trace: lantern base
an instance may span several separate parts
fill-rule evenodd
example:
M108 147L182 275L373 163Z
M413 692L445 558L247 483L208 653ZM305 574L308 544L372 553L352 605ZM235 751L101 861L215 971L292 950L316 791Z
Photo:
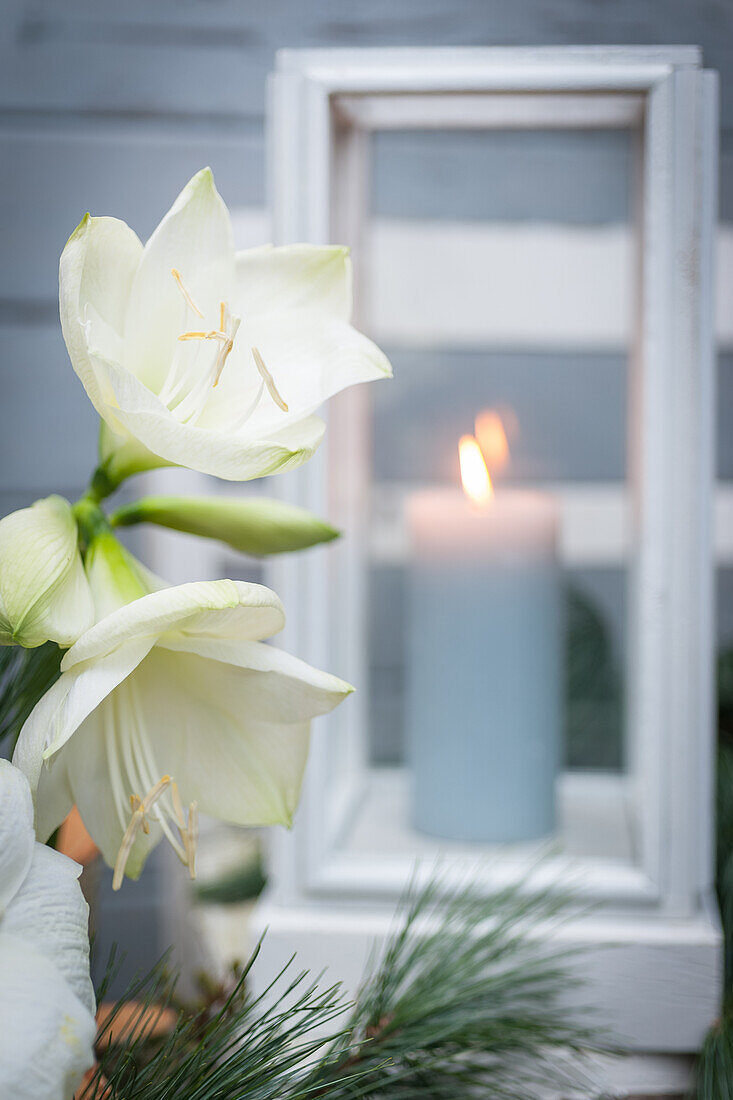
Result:
M594 1006L594 1022L628 1046L631 1057L599 1060L599 1074L610 1095L642 1092L649 1096L684 1091L689 1081L691 1059L719 1011L722 956L719 924L712 908L685 919L672 919L649 913L620 916L590 915L553 933L560 946L580 949L577 964L583 985L568 992L568 1005ZM326 970L329 981L343 980L345 997L354 996L374 943L381 944L394 932L394 908L390 905L325 900L283 905L269 890L256 905L199 906L196 911L197 925L213 969L223 973L235 959L245 959L261 935L266 933L251 979L258 994L295 952L298 966L316 973Z

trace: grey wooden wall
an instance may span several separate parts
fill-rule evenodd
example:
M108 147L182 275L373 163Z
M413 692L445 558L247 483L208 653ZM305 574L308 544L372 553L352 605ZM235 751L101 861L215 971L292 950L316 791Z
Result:
M85 477L95 432L94 419L75 380L70 378L56 319L56 262L67 236L85 211L118 214L145 236L183 181L203 163L210 163L231 205L257 206L264 201L263 117L265 80L277 47L313 45L615 43L691 42L703 45L707 64L720 70L723 78L722 217L733 219L733 64L733 4L725 0L514 0L373 0L273 0L266 4L219 0L63 0L4 0L0 44L0 237L3 261L0 267L0 346L2 350L2 404L0 408L0 511L47 491L51 467L53 486L72 493ZM579 208L553 181L552 156L525 144L516 170L557 214L559 202L569 218L598 219L613 196L599 187L596 209ZM429 170L436 150L421 149L419 137L404 156L404 191L419 210L430 210L430 189L410 185L427 179L440 188L442 173ZM457 207L475 205L478 193L471 172L451 173ZM499 182L479 199L483 210L513 202L515 188ZM400 192L383 196L385 210L400 210ZM600 149L596 162L601 175L607 150Z
M0 45L0 237L3 261L0 267L0 346L2 350L2 404L0 410L0 511L48 490L52 455L55 487L72 493L86 476L96 425L78 384L70 377L56 318L56 261L68 235L86 210L125 217L142 236L149 232L183 181L204 163L210 163L229 204L251 206L264 202L263 116L265 79L277 47L310 45L616 43L691 42L703 45L707 63L723 73L722 217L733 219L733 80L733 4L720 0L515 0L371 0L272 0L267 4L217 0L130 0L116 5L105 0L4 0ZM571 200L554 165L554 153L523 141L514 178L536 187L539 207L583 221L602 219L616 196L599 186L594 209ZM431 187L445 186L445 175L435 169L436 145L422 147L419 135L403 155L403 187L379 198L386 211L400 211L406 194L418 213L431 210ZM511 212L517 189L509 179L467 171L450 175L457 209ZM611 151L605 145L595 157L599 178ZM475 179L495 179L490 189L476 187Z
M733 222L733 0L417 0L271 0L267 3L213 0L0 0L0 246L0 514L51 491L78 494L93 462L97 420L67 362L57 318L57 263L65 241L86 210L124 217L144 239L184 182L204 163L213 167L220 190L233 207L261 207L265 201L263 113L265 82L277 48L308 46L695 43L704 47L706 63L722 74L722 144L721 217ZM584 160L585 186L575 195L566 182L578 135L569 135L559 158L557 143L525 135L511 149L512 174L487 171L490 144L469 151L458 134L446 136L442 143L416 135L394 146L390 173L374 180L377 208L387 215L431 217L439 210L479 218L522 218L526 209L551 221L599 224L624 218L626 197L609 165L626 155L617 135L600 136ZM126 900L103 938L109 941L133 923L132 956L150 957L165 945L155 875L126 888ZM724 432L733 406L733 359L721 361L720 472L733 476L732 437ZM732 577L723 578L720 591L733 591Z

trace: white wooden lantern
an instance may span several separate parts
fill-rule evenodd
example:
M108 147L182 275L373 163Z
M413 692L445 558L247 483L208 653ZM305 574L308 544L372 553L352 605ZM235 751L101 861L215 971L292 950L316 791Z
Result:
M594 948L581 963L589 985L582 995L639 1051L681 1055L695 1050L719 1007L720 937L712 899L713 778L711 497L714 430L712 284L717 135L716 75L702 70L699 50L691 47L306 50L280 52L270 90L271 163L276 242L349 242L355 259L356 324L370 331L369 305L358 296L364 280L360 242L364 222L371 136L380 129L633 127L643 138L643 196L639 218L639 301L631 368L628 514L635 550L630 596L629 771L613 779L569 778L564 791L580 821L602 803L623 819L634 834L627 853L556 854L545 863L542 875L562 883L568 878L596 905L563 935ZM365 565L370 546L368 422L371 397L362 386L331 402L325 443L314 461L272 484L289 499L331 519L347 533L341 545L283 561L272 578L290 616L282 644L312 663L345 676L363 689L315 730L303 800L293 832L273 837L270 864L271 886L259 906L256 924L270 926L264 950L271 960L298 950L299 962L356 984L371 940L385 932L418 856L422 873L430 875L441 845L411 834L404 822L402 779L398 773L377 773L366 763ZM480 862L475 849L451 845L443 869L448 881L474 874L491 885L520 875L537 853L509 847Z

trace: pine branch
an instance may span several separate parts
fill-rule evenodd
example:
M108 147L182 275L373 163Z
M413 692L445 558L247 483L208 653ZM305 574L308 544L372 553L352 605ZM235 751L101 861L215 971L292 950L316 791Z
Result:
M259 951L259 945L219 1008L181 1011L171 1034L152 1043L145 1022L174 1004L174 985L161 964L126 993L121 1005L136 1000L138 1009L122 1041L112 1046L106 1039L107 1027L97 1036L99 1064L95 1077L84 1096L84 1100L226 1100L297 1100L311 1094L298 1086L303 1066L315 1057L328 1058L327 1045L333 1042L333 1024L346 1008L337 984L321 990L306 972L294 973L292 960L278 973L265 991L256 998L247 992L246 979Z
M381 964L360 989L340 1067L358 1067L365 1076L337 1087L328 1079L331 1070L317 1067L312 1080L330 1097L352 1098L375 1095L399 1098L460 1098L475 1094L528 1099L545 1093L549 1085L583 1087L590 1096L592 1088L581 1065L568 1057L609 1048L594 1030L572 1021L560 999L577 982L568 971L567 956L548 946L548 933L557 921L568 914L568 900L548 892L527 893L513 887L486 898L470 887L443 901L437 881L424 891L407 895L404 924L387 947Z
M720 1020L710 1029L704 1041L696 1067L694 1095L698 1100L733 1100L733 1006L729 1006L723 1013Z
M292 960L257 998L247 992L246 978L258 951L222 1002L214 996L202 1011L183 1010L172 1033L154 1042L135 1034L113 1048L100 1036L100 1067L96 1083L84 1100L107 1097L129 1100L311 1100L318 1097L346 1100L363 1097L393 1097L399 1100L462 1098L472 1095L531 1100L552 1085L584 1088L588 1096L594 1093L576 1057L595 1050L608 1049L594 1030L571 1021L562 998L576 981L569 973L566 955L548 947L547 932L569 913L567 900L547 892L533 893L511 888L487 898L471 888L444 899L437 881L421 891L410 890L396 931L378 964L375 958L354 1006L346 1006L338 984L322 989L305 972L294 973ZM139 1021L149 1018L153 1006L167 1007L175 1002L158 969L148 978L145 997L133 991L140 1004Z

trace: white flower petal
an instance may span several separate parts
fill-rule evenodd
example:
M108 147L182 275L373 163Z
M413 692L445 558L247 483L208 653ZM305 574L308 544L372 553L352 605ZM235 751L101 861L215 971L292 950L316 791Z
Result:
M26 646L37 646L50 639L62 645L70 645L93 622L94 612L91 594L85 579L77 544L77 528L69 503L61 497L51 496L29 507L12 513L0 521L0 603L15 640Z
M84 326L85 337L90 358L93 359L97 357L115 362L121 362L124 356L124 337L115 329L101 318L94 307L87 301L84 306L85 321ZM95 364L95 372L99 378L99 372Z
M162 772L174 776L185 802L197 800L200 811L239 825L290 824L297 803L308 751L309 723L277 723L257 720L248 714L249 691L245 675L232 667L183 653L167 653L157 647L134 674L149 728L154 731L156 761Z
M146 699L141 698L137 685L138 673L137 669L127 682L117 689L113 698L105 701L81 726L53 760L51 773L58 768L61 772L60 782L66 783L86 827L108 865L113 867L131 815L129 799L133 794L143 798L152 785L163 776L164 770L156 769L156 760L152 759L153 770L147 775L140 775L135 767L135 755L131 750L131 740L137 737L140 729L148 730ZM126 869L128 877L137 878L149 853L163 835L152 813L148 818L150 833L139 832Z
M74 802L66 771L60 761L63 751L63 747L55 756L46 761L41 768L35 799L35 826L36 836L44 843L60 826L73 808ZM92 721L96 710L91 717L85 721Z
M30 867L35 843L33 827L33 808L30 790L26 777L6 760L0 758L0 923L6 908L20 887Z
M311 414L330 397L350 386L391 376L391 367L387 358L373 342L343 321L306 310L293 310L282 314L245 317L239 331L234 349L222 374L220 383L212 395L200 420L202 428L223 426L231 416L231 408L244 407L250 395L252 380L251 347L257 347L282 399L288 407L286 412L266 393L245 425L247 434L254 438L261 438L270 432L281 430Z
M350 319L352 307L352 272L348 249L341 246L314 246L307 244L273 248L266 246L236 253L236 272L232 308L235 314L244 318L267 313L282 313L294 309L309 309L345 321Z
M59 293L62 330L71 361L97 411L104 416L104 399L96 368L89 355L87 324L96 325L96 342L98 350L111 349L110 343L101 336L103 325L122 337L128 299L134 276L142 255L142 245L134 232L122 220L86 215L65 246L60 263Z
M182 191L147 243L131 289L125 331L125 367L157 392L165 379L179 335L193 326L187 320L195 321L195 313L187 311L182 291L170 271L177 270L192 299L203 312L218 314L219 301L229 299L234 273L234 246L229 213L215 187L211 170L207 168L197 173Z
M187 635L182 638L161 636L157 647L200 656L218 664L231 665L241 671L235 682L242 711L253 719L279 723L304 722L330 711L354 690L351 685L333 675L315 668L283 651L260 642L218 637L214 638ZM219 668L207 665L207 676L223 676Z
M120 423L112 408L107 406L105 415L109 418L102 421L99 439L99 455L100 463L114 483L118 477L122 478L167 465L165 461L151 452ZM105 364L105 378L110 390L110 400L115 400L109 380L107 367ZM110 422L114 420L114 428Z
M191 179L144 247L121 221L86 218L72 236L62 256L60 297L64 333L73 364L96 408L114 434L105 437L103 458L106 473L112 481L155 465L177 464L230 480L246 480L294 468L312 457L322 438L323 424L311 415L330 396L349 385L390 375L392 369L380 350L347 324L351 309L351 267L346 248L303 245L254 249L235 256L229 214L216 190L210 170L206 168ZM0 612L0 642L5 629Z
M0 931L0 971L2 978L0 989L0 1096L9 1100L69 1100L85 1072L94 1062L93 1046L96 1030L94 1016L69 987L62 974L46 956L35 950L23 940Z
M223 580L196 582L165 588L142 597L108 615L85 633L65 655L61 666L63 671L71 670L80 663L96 659L135 638L151 639L151 644L160 634L170 631L191 631L258 640L270 636L280 630L284 624L282 605L275 593L261 585Z
M25 773L33 791L37 790L44 758L58 751L85 719L116 686L123 681L148 653L155 641L154 637L133 638L92 662L81 664L62 674L36 705L21 729L12 762ZM48 839L39 833L39 839Z
M286 419L258 437L253 437L247 421L236 433L209 426L181 424L150 390L129 373L106 363L106 377L114 391L115 405L104 414L119 423L151 452L172 463L228 480L246 480L297 467L311 457L322 440L324 425L315 417L305 418L288 430ZM237 395L228 408L227 420L231 421L233 410L248 406L248 399Z
M39 621L38 629L41 633L62 646L72 645L94 622L94 603L80 555L76 553L66 574L57 586L43 616Z
M129 797L143 797L164 774L173 776L186 804L196 800L202 811L238 824L259 825L291 822L298 798L308 747L310 718L333 708L350 690L348 685L262 643L237 641L224 637L166 635L131 674L84 722L53 759L50 780L58 789L67 789L107 863L113 866L129 819ZM149 815L150 835L139 834L126 871L135 878L161 834L154 812Z
M11 645L15 644L13 627L3 603L1 592L0 595L0 645Z
M89 909L78 883L81 867L66 856L40 843L36 843L28 873L6 910L0 925L0 935L11 934L31 944L34 949L47 957L61 973L79 1000L93 1014L95 1010L95 999L89 971L89 944L88 931Z

